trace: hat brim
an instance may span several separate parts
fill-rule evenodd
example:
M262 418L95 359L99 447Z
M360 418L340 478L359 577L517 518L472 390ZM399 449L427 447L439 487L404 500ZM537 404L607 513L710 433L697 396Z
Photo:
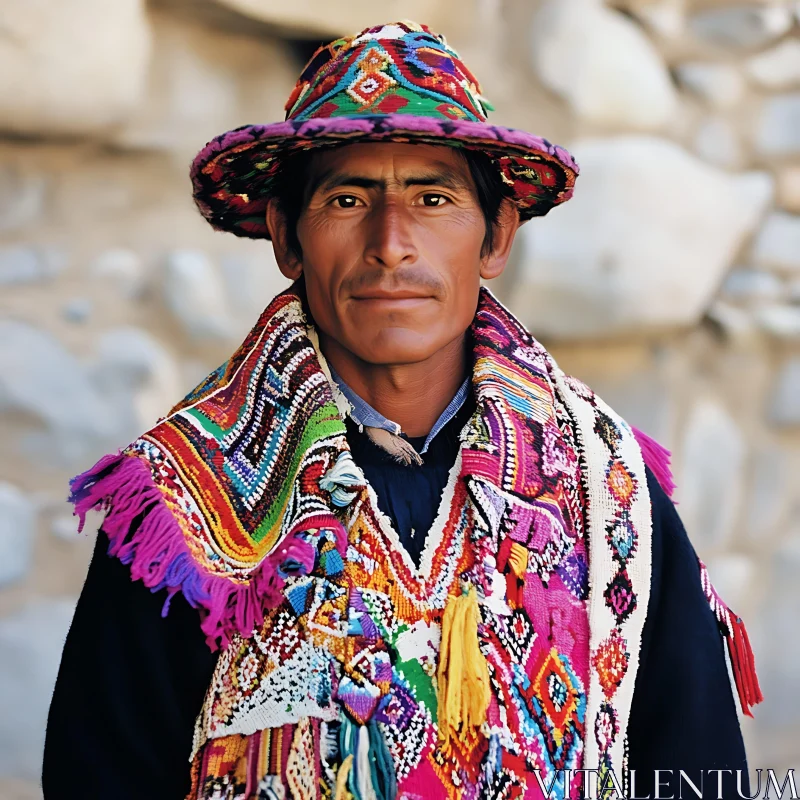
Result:
M215 229L250 238L270 238L265 222L265 213L282 159L292 152L368 141L390 141L444 145L481 151L490 156L497 165L509 198L516 204L522 220L544 215L553 207L570 199L579 169L571 155L563 148L526 132L486 123L399 114L289 120L273 124L244 126L220 135L207 144L194 159L191 169L194 199L202 214Z

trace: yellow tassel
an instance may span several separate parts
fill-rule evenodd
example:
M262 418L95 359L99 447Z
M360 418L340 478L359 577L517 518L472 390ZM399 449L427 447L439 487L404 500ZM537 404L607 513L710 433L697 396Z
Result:
M450 596L443 616L441 646L438 673L438 719L440 736L446 748L452 735L473 742L480 727L486 720L486 713L491 699L490 680L485 658L480 650L477 629L479 614L476 588L468 583L459 596Z
M352 753L344 759L337 772L336 779L336 787L334 800L352 800L352 795L347 788L348 777L351 771L354 758Z
M524 580L527 571L529 550L518 542L513 542L511 545L508 559L508 563L511 569L518 579Z

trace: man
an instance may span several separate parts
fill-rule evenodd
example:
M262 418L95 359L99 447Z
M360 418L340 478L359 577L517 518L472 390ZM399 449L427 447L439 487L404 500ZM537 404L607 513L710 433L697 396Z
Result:
M675 794L682 769L704 797L731 796L748 791L745 756L723 651L726 637L743 711L761 699L743 626L715 594L666 494L671 486L665 451L624 423L583 384L565 376L531 335L479 284L503 272L519 224L570 198L577 168L567 151L527 134L488 125L478 84L442 38L411 22L375 27L317 51L287 103L287 122L236 129L207 144L193 165L195 196L202 213L218 230L271 239L280 269L295 284L273 300L239 350L151 431L72 482L77 514L98 507L107 514L65 649L48 723L43 780L46 799L71 797L77 772L81 798L512 798L605 796Z

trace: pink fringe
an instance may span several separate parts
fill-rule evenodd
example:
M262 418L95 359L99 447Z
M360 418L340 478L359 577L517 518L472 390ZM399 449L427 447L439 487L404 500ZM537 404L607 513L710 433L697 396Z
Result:
M676 487L674 482L670 466L671 458L671 453L656 441L634 426L632 430L641 449L645 465L651 469L662 488L671 498Z
M333 514L321 514L294 527L280 545L242 580L208 572L193 556L178 522L164 501L164 496L153 480L149 465L137 456L117 454L103 457L93 468L71 480L71 501L80 520L80 531L84 527L86 515L92 509L107 512L101 528L109 538L109 554L130 565L131 579L141 581L153 592L166 588L168 592L162 611L162 617L167 615L172 596L180 591L191 606L200 611L202 629L210 649L225 648L234 634L249 636L255 627L261 624L266 613L283 601L281 590L288 574L306 574L314 568L316 552L311 544L298 535L311 528L326 528L336 530L338 548L343 556L347 538L343 527Z

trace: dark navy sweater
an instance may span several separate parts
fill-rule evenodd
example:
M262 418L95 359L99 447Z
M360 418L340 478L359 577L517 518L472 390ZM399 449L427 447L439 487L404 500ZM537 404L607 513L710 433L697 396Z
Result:
M127 567L106 555L107 540L101 531L67 639L49 714L43 768L44 800L181 800L189 790L189 759L193 728L218 657L207 649L196 612L177 594L166 619L160 616L166 590L152 593L139 582L132 582ZM629 726L629 767L637 770L636 797L654 797L654 770L675 770L673 777L662 771L660 797L678 796L678 770L683 769L697 783L701 770L725 769L722 798L736 798L735 770L746 770L745 752L717 623L702 592L696 556L673 505L648 469L653 521L652 584ZM399 466L350 424L347 432L354 458L375 490L381 510L390 517L410 554L418 561L425 533L431 526L458 449L458 434L474 406L468 402L430 443L423 467ZM717 798L717 776L705 774L704 798ZM684 796L697 797L684 785ZM749 794L745 772L742 791Z

